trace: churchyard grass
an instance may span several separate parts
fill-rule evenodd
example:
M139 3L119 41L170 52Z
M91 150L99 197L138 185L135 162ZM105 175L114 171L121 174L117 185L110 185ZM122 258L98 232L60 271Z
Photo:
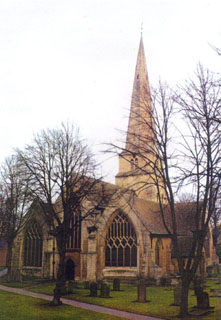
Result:
M124 320L118 317L95 312L89 311L79 308L64 305L57 307L53 307L49 305L48 301L43 300L26 296L6 292L0 290L0 320L8 320L10 319L17 320L71 320L75 319L82 320Z
M74 289L74 294L65 295L65 299L71 299L89 303L108 307L131 312L153 316L166 319L175 319L179 311L179 307L175 306L172 306L173 302L173 287L157 287L155 286L147 287L147 300L151 301L147 303L139 303L134 301L137 299L137 289L135 285L123 283L121 285L121 291L110 291L110 298L90 297L89 294L89 290L83 289L83 283L79 283L79 288ZM210 305L215 307L214 311L208 315L200 318L210 320L221 320L221 298L217 298L211 297L210 290L212 288L220 288L217 280L208 280L205 289L210 295ZM53 291L55 286L54 283L47 284L47 283L44 284L25 282L19 286L15 283L10 284L10 286L20 287L24 286L27 290L40 293L44 293L49 295L53 295ZM189 309L196 305L196 298L193 290L190 290L189 295ZM196 319L189 317L188 320Z
M179 307L175 306L172 306L173 302L173 287L147 287L147 300L151 301L147 303L141 303L135 302L137 298L137 289L135 285L129 284L121 284L121 292L113 291L110 292L110 298L90 297L89 294L89 290L83 289L83 285L80 283L79 288L74 289L74 294L66 295L65 298L72 299L93 304L99 305L135 313L143 314L166 319L175 319L179 312ZM214 311L208 315L200 318L210 320L221 320L221 298L216 298L210 297L210 305L215 307ZM40 293L43 293L51 295L53 294L54 285L50 284L51 285L34 286L36 287L29 288L29 290ZM217 280L208 280L206 290L210 294L210 288L220 288L220 284L217 284ZM189 295L189 309L196 305L196 298L193 290L190 290ZM196 319L189 317L188 320Z

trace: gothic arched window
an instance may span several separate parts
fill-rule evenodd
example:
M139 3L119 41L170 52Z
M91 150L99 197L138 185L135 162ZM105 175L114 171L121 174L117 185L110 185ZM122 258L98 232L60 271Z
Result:
M39 225L35 220L27 229L25 234L24 243L24 265L26 266L30 266L41 267L42 265L42 254L43 242L43 238L40 226Z
M81 220L79 214L73 214L73 216L70 222L70 227L71 231L70 235L67 240L67 249L80 249L81 247Z
M113 219L112 223L109 228L106 235L105 258L105 266L112 266L116 267L121 266L126 266L133 267L137 266L137 239L135 231L131 223L126 216L120 213Z
M155 264L159 266L161 266L162 256L162 243L161 239L157 239L155 247Z

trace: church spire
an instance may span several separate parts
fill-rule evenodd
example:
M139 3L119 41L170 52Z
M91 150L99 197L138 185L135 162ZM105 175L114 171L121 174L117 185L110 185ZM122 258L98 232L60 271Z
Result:
M147 70L142 34L141 33L141 37L140 41L138 54L137 59L134 79L132 97L131 104L129 121L126 140L126 150L131 151L129 152L134 152L138 151L140 144L141 139L140 138L143 133L143 125L146 121L150 122L150 116L152 113L152 105L151 98L150 89ZM147 130L147 127L144 129Z
M144 166L147 173L146 165L144 152L148 152L148 157L150 157L150 150L154 149L153 128L154 124L153 117L153 111L148 77L146 63L143 41L141 32L139 48L136 65L133 87L130 112L125 149L119 156L119 171L116 177L116 184L122 187L132 189L136 192L139 197L151 200L156 202L156 194L149 182L151 180L151 176L146 175L143 170Z

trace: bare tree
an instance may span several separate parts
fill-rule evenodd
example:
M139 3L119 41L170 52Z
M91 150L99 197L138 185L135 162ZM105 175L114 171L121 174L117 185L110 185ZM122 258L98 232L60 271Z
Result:
M180 315L185 316L188 312L188 290L201 261L204 243L207 235L210 221L214 213L220 184L220 157L221 153L220 132L220 124L214 118L220 117L221 107L220 103L221 95L220 88L214 78L213 74L199 66L194 79L188 82L175 93L170 90L168 86L160 84L159 88L154 93L152 98L153 108L143 102L143 109L133 113L135 125L142 127L142 131L137 130L136 139L130 139L130 145L126 148L120 150L121 157L125 157L125 160L129 161L128 153L138 158L134 172L143 176L143 184L139 183L138 187L143 189L154 188L159 202L159 210L164 227L172 241L174 254L178 264L182 285ZM179 223L181 206L176 204L178 196L191 187L194 200L190 207L186 206L185 211L191 213L191 238L188 255L184 259L182 251L181 238ZM179 115L183 115L182 123L186 127L182 130L179 123ZM135 184L131 187L135 189Z
M208 71L203 70L203 66L199 65L196 76L196 81L190 81L186 86L182 88L182 95L178 96L176 101L181 108L188 123L190 136L192 144L186 141L185 145L186 149L185 159L188 159L190 164L189 168L184 170L184 178L188 183L192 183L195 187L196 208L195 211L195 226L191 251L191 256L189 256L186 267L182 272L184 285L188 288L188 284L192 279L196 271L201 259L203 247L208 231L209 224L215 212L220 186L220 180L221 176L220 165L221 148L220 141L220 124L213 118L219 118L221 113L221 96L220 87L213 74Z
M221 234L221 227L220 229L221 223L221 211L220 207L216 207L214 212L211 218L211 222L213 230L213 242L215 247L216 247L218 243L218 239Z
M8 248L7 249L7 254L6 263L8 270L8 277L10 280L11 274L11 270L12 252L14 241L19 231L21 230L23 219L26 214L30 204L31 198L29 192L29 182L27 178L23 173L19 162L16 156L11 156L5 160L1 167L1 171L0 204L0 238L6 240Z
M39 135L35 136L32 145L27 145L24 151L18 150L19 157L24 166L25 171L31 181L31 191L42 207L45 220L50 228L50 234L55 236L59 255L59 263L54 300L55 305L60 303L61 289L65 282L65 258L67 241L74 228L79 227L82 221L89 218L93 218L95 212L108 203L113 192L108 188L107 184L102 183L99 171L99 167L96 163L93 155L84 141L79 136L78 130L74 129L73 125L65 124L59 129L42 131ZM75 222L72 221L73 215L76 216Z

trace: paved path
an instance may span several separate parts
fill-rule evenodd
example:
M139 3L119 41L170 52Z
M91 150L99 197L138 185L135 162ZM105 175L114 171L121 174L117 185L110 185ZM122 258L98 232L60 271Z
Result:
M61 299L63 303L68 305L77 307L85 309L92 311L113 315L124 318L135 320L164 320L158 318L142 315L137 314L119 310L113 309L106 307L95 305L90 304L73 300L63 298ZM0 285L0 290L4 290L10 292L26 295L46 300L52 300L52 297L48 295L28 291L23 289L15 288L8 287Z
M0 273L0 277L2 277L6 275L8 271L7 267L6 269L1 270Z

